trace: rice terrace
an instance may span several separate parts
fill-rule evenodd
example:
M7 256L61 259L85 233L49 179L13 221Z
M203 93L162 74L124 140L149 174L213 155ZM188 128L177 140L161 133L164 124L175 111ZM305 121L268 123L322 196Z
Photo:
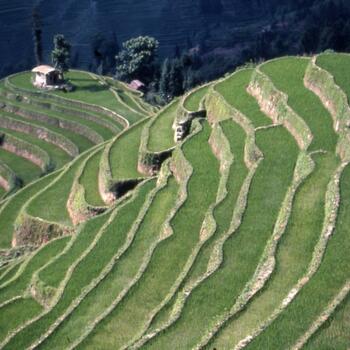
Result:
M37 73L37 84L44 84L43 78L55 70L46 68L7 75L0 83L0 349L285 349L350 349L350 54L329 52L317 55L284 57L245 67L193 89L162 107L146 102L141 92L120 81L101 74L72 69L66 72L67 90L48 90L32 84Z

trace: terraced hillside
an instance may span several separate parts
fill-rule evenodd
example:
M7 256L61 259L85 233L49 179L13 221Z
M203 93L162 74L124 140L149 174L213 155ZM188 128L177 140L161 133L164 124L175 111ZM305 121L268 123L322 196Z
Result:
M97 145L110 140L130 125L154 113L154 108L143 102L140 95L118 82L111 82L106 78L79 71L72 71L67 74L67 78L76 86L74 92L67 94L60 92L40 92L31 85L31 73L21 73L7 78L0 82L0 177L1 197L11 194L17 189L48 173L61 168L82 153Z
M350 214L350 109L349 102L350 56L345 54L323 54L316 57L287 57L267 62L255 68L242 69L222 79L198 88L157 112L119 82L77 71L71 72L69 77L78 88L72 93L40 93L31 88L26 72L5 79L1 86L1 131L4 135L0 167L2 182L24 187L0 203L0 349L11 349L348 349L350 345L349 301L350 291ZM182 140L175 140L180 128L184 132Z

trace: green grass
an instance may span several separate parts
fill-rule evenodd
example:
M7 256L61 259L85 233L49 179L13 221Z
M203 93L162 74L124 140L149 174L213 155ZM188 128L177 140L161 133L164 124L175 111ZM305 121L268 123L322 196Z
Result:
M37 252L31 257L28 263L23 271L18 278L17 278L4 287L0 289L0 304L16 296L19 296L23 294L28 286L31 280L33 273L39 269L44 264L63 250L65 246L69 241L71 237L65 237L53 241L44 246ZM0 329L0 335L2 330ZM3 312L0 313L3 315Z
M248 69L239 71L219 84L215 85L215 90L221 94L229 104L240 111L247 116L248 116L254 125L256 127L273 124L267 116L261 112L260 108L256 100L246 90L250 82L251 77L254 69Z
M26 159L4 149L0 147L0 160L5 163L8 167L12 169L15 174L21 179L22 179L24 184L28 184L34 180L40 177L42 173L42 169L30 161Z
M0 342L4 340L8 333L18 327L26 321L34 317L42 311L42 306L32 299L28 299L22 298L11 303L0 309L1 314L0 321Z
M348 279L350 258L349 252L350 248L350 218L349 214L350 206L350 201L346 200L350 195L350 166L346 166L340 182L341 198L342 198L338 214L337 225L328 245L320 267L314 276L303 288L294 300L278 318L258 337L246 348L251 349L280 349L290 348L306 331L340 290Z
M19 139L23 140L29 143L37 146L46 152L49 156L51 160L53 165L53 169L58 169L60 168L71 160L71 157L67 153L57 146L28 134L8 129L5 129L0 127L0 131L10 135L14 136Z
M334 78L336 83L345 93L350 100L350 88L349 84L350 76L350 72L349 68L350 62L350 55L344 54L333 54L325 54L318 56L316 62L318 66L326 70L331 74L332 74Z
M105 140L110 138L114 135L110 130L100 125L88 120L74 116L71 116L43 108L40 108L34 105L27 104L11 100L10 101L3 98L0 98L1 101L9 105L15 106L20 108L20 111L28 111L34 113L39 113L44 115L50 118L54 122L65 121L73 123L78 127L83 126L91 131L95 131L98 135L102 136ZM92 143L88 138L76 131L71 131L75 134L85 138ZM42 122L47 125L52 123ZM64 128L64 130L69 130L68 128ZM27 118L31 121L31 119Z
M65 76L76 88L72 93L66 93L59 91L53 93L59 96L77 100L88 103L102 106L120 114L121 115L132 123L142 119L142 115L137 114L119 102L110 90L108 86L103 86L96 80L87 73L83 72L69 71Z
M301 58L286 58L278 60L272 61L263 65L260 69L270 77L276 88L280 90L288 95L288 103L291 108L303 118L309 127L314 137L309 150L325 149L323 150L334 152L337 142L337 136L333 128L333 121L331 116L316 95L305 87L303 81L306 69L309 63L309 59Z
M37 217L47 221L61 224L67 226L73 226L66 206L74 179L79 168L88 155L89 154L85 154L75 161L59 180L50 186L31 201L27 209L28 214L34 217ZM48 207L47 203L51 203Z
M240 126L229 119L220 124L224 133L230 144L231 151L234 156L234 161L231 165L226 187L228 192L225 198L214 210L213 214L217 225L215 234L204 245L199 253L194 265L183 283L184 285L188 282L196 280L206 272L209 260L215 245L229 229L233 214L241 187L247 174L247 169L244 160L244 151L246 134ZM167 304L156 317L150 327L149 332L158 327L169 318L172 309L177 298L173 298L172 302Z
M278 127L257 132L257 143L265 157L257 170L252 182L249 193L247 207L240 227L226 242L224 246L224 262L220 269L197 287L188 298L180 317L173 325L147 344L144 348L161 349L167 348L176 349L187 349L195 346L206 331L212 329L218 318L222 317L233 305L246 284L253 275L262 254L267 241L271 235L280 207L291 181L298 152L298 148L290 135L285 129Z
M143 127L148 120L147 119L128 130L118 138L116 139L111 147L109 154L109 161L111 169L113 179L116 180L133 179L141 177L137 170L138 159L138 155L140 143L140 139Z
M208 91L210 87L210 84L206 86L202 87L197 90L189 95L185 100L184 102L184 106L187 110L191 112L195 112L199 110L200 106L200 104L202 100Z
M126 103L129 107L133 109L137 112L146 115L147 113L147 111L146 111L139 106L138 105L132 97L123 89L117 89L116 91L124 103Z
M303 349L308 350L327 350L331 349L344 350L348 349L350 345L350 331L349 333L350 325L350 295L348 295L344 301L339 306L331 317L316 333L310 340Z
M174 178L170 178L167 186L158 192L153 201L141 225L138 230L134 241L125 255L120 258L117 263L109 274L84 300L75 311L73 315L62 324L60 328L45 342L43 348L58 349L67 348L69 344L69 339L77 339L81 334L86 326L89 324L111 304L127 285L127 281L132 281L148 253L159 237L163 223L166 219L177 198L178 186ZM128 314L131 311L128 309L123 312ZM122 324L127 319L122 316ZM113 348L118 348L118 344L113 344ZM123 329L116 326L120 331Z
M174 136L174 132L172 128L173 123L176 116L177 110L180 102L181 101L177 100L173 102L161 112L156 116L150 127L149 134L148 146L148 150L152 152L158 152L169 149L175 146Z
M105 204L100 195L98 181L100 160L103 150L96 152L92 157L91 156L88 160L81 176L79 180L80 184L84 187L85 191L85 198L88 204L95 206L104 206Z
M93 250L81 261L75 269L59 301L50 312L18 333L3 349L22 349L27 347L46 331L51 324L68 308L72 301L80 295L85 287L93 280L98 277L102 270L109 262L114 255L123 244L144 202L147 195L154 185L154 181L149 181L141 187L139 192L136 198L120 209L116 216L104 231Z
M97 80L93 78L87 73L73 70L65 74L65 78L71 82L75 87L75 91L68 93L61 91L54 91L49 93L58 96L104 107L118 113L127 119L132 123L143 118L142 116L132 111L120 103L109 89L109 86L102 86ZM32 86L31 79L32 73L27 72L15 76L10 79L11 83L17 86L34 91L40 91Z
M14 114L8 113L6 113L6 116L11 118L12 119L28 123L34 126L43 127L51 131L62 135L66 138L72 142L78 147L80 153L92 147L93 143L89 140L83 136L80 135L67 129L63 129L57 126L51 125L47 123L39 121L33 120L28 119Z
M193 174L188 183L188 197L184 204L177 212L171 222L174 232L172 236L158 245L147 268L139 282L131 289L125 301L106 318L98 326L84 342L81 347L90 349L103 348L118 348L132 337L139 332L151 311L155 307L163 300L176 279L183 270L186 262L198 242L200 229L207 209L215 201L219 180L218 161L214 156L207 141L211 130L209 126L205 123L204 130L186 142L183 148L185 156L190 162L193 168ZM160 349L172 348L169 344ZM197 157L200 149L201 156Z
M22 265L25 260L26 262L26 259L22 259L20 262L16 262L11 264L6 270L6 272L2 273L0 279L0 285L1 285L13 278L16 274Z
M59 177L60 171L55 173L51 174L26 187L14 195L2 208L0 212L0 220L1 224L0 229L0 248L6 248L11 247L11 243L14 229L14 224L18 215L19 215L20 211L27 201L39 191L43 188L50 184L58 175Z
M6 192L4 188L0 187L0 200L6 193Z
M63 100L62 102L53 100L53 99L49 100L42 95L35 95L29 97L32 102L33 103L28 105L33 105L42 110L45 111L49 110L39 105L43 103L52 107L51 109L55 110L56 107L60 108L64 108L65 113L59 112L61 116L61 114L73 115L71 117L75 118L75 112L81 112L81 108L75 107L70 105L68 106ZM89 120L89 116L96 117L111 124L120 131L123 128L121 124L113 118L101 113L93 112L82 108L84 113L88 116L84 117L77 117L78 119L82 118L84 120ZM8 92L13 93L13 92L5 87L4 83L0 84L0 94L2 98L6 98L6 95ZM106 128L102 123L100 124L92 120L93 123L100 125L104 128ZM10 103L14 101L13 99L9 99Z
M328 185L337 166L337 161L334 155L329 154L325 155L321 154L314 156L316 167L314 171L301 186L297 192L294 201L292 211L287 228L280 242L276 256L276 267L272 276L263 290L247 307L244 311L235 318L229 321L210 345L219 349L232 348L242 339L253 332L282 302L292 288L306 272L312 257L313 251L322 231L325 206L325 195Z
M79 230L78 235L69 249L57 259L50 264L39 273L39 278L47 285L57 288L65 276L69 268L83 253L89 246L93 241L98 232L108 220L111 216L111 212L101 215L90 220Z

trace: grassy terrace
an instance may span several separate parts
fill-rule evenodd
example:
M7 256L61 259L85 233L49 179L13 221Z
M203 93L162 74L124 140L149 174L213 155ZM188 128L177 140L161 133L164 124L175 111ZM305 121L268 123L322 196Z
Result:
M30 96L30 100L32 101L32 105L40 109L44 109L42 110L47 112L48 108L41 107L41 103L51 107L53 111L56 108L64 108L65 113L61 112L61 113L69 115L76 115L77 112L81 112L81 108L76 107L72 106L68 106L63 102L56 101L52 100L49 100L43 96L38 95L36 96ZM87 118L80 117L76 117L79 119L88 120L91 118L98 117L102 122L107 122L119 130L123 129L122 125L112 118L104 114L90 111L83 108L83 111ZM10 102L14 102L14 100L6 98L5 96L8 92L13 93L12 91L5 87L4 81L0 81L0 93L2 98L5 99L5 98ZM25 106L29 104L24 103ZM95 121L92 122L97 123ZM102 124L96 123L100 125Z
M84 300L75 311L57 330L44 344L43 348L58 349L67 348L70 342L69 339L77 339L82 333L85 327L89 324L105 310L128 285L127 281L132 281L135 277L141 265L146 259L151 250L151 247L155 245L159 238L163 223L169 214L169 210L174 206L178 190L178 185L172 176L168 182L167 186L159 191L155 197L149 209L136 234L135 239L125 255L122 256L109 274ZM119 331L123 329L118 327Z
M105 204L101 197L98 184L99 168L100 160L103 150L96 153L88 159L87 163L79 180L80 184L84 187L85 191L85 198L88 204L95 206L104 206Z
M176 116L177 111L180 101L176 100L167 107L156 116L150 127L149 133L148 148L149 152L158 152L169 149L175 146L174 136L174 132L172 128L172 125Z
M0 341L3 341L10 331L11 331L18 327L26 321L34 317L42 311L42 307L35 300L31 299L22 298L8 304L0 309L1 314L0 323Z
M10 105L19 107L22 110L41 113L48 117L52 118L54 120L58 120L67 121L84 126L89 129L96 132L99 135L105 140L110 139L114 135L111 130L99 124L81 117L69 115L69 113L65 113L57 112L53 110L41 107L34 104L29 104L12 100L8 100L4 98L1 98L1 101Z
M20 268L26 259L21 259L20 261L10 264L10 266L3 268L1 271L0 281L0 285L1 285L13 278L17 273Z
M47 285L57 288L65 276L70 266L80 257L93 241L99 231L111 216L111 212L101 215L90 220L78 231L77 238L73 241L71 246L61 256L46 267L39 273L39 278Z
M86 72L75 71L73 70L65 74L65 78L69 80L76 88L72 93L65 93L61 91L55 91L50 93L58 96L80 101L86 103L98 105L106 108L118 113L127 119L132 123L142 118L142 116L129 109L119 102L111 91L110 91L108 86L101 85L98 80L95 79ZM38 90L32 86L31 79L32 73L27 72L11 78L11 82L17 86L34 91Z
M328 244L321 266L314 276L299 293L295 299L279 317L258 337L248 346L248 349L287 348L291 347L302 334L309 328L312 323L340 290L348 278L348 268L350 261L349 248L350 250L350 237L349 233L350 221L349 211L350 209L350 203L347 199L350 195L350 166L347 166L340 181L341 196L342 200L338 214L337 225L333 235Z
M51 131L62 135L69 140L75 144L78 148L80 152L82 152L92 147L93 143L89 140L87 138L67 129L63 129L57 126L51 125L47 123L39 121L33 120L28 120L27 118L14 114L10 113L6 113L6 116L11 118L11 119L23 122L29 123L33 126L43 127Z
M320 154L313 156L317 167L298 190L294 200L292 213L286 230L280 242L276 256L276 269L263 291L255 298L239 316L228 322L210 346L220 349L228 347L233 348L242 339L253 332L280 304L300 278L305 274L312 258L313 251L322 231L325 206L325 195L328 184L337 166L337 160L332 154Z
M145 115L149 113L148 112L140 107L130 95L123 89L117 89L115 90L123 102L127 104L130 108L141 114Z
M149 192L154 187L154 181L150 181L140 187L140 191L134 200L129 202L119 210L111 222L104 229L96 244L86 257L76 266L69 280L59 301L48 313L44 315L38 320L20 331L3 349L22 349L27 347L46 331L51 324L60 316L64 313L74 299L77 298L90 283L99 276L103 268L109 263L111 259L122 246Z
M44 177L34 183L29 185L17 193L1 208L0 213L0 220L1 224L0 231L0 248L7 248L11 247L11 243L13 234L14 226L15 221L20 211L27 201L28 201L43 188L51 183L61 172L57 172Z
M174 349L188 349L196 345L206 331L212 329L217 320L234 304L248 280L252 277L268 239L272 232L280 207L292 178L298 151L296 144L290 135L285 129L278 127L257 132L257 143L265 157L258 169L253 179L249 193L247 207L240 227L226 242L224 246L224 262L219 270L198 286L187 299L185 306L179 319L169 328L147 344L145 348L160 349L170 347Z
M346 95L350 98L350 88L349 84L350 74L349 68L350 62L350 55L346 54L322 54L317 57L317 65L332 74L335 80L336 84L344 91Z
M124 301L107 318L102 321L80 347L89 349L104 348L119 348L139 332L150 313L165 297L176 280L183 270L187 260L198 242L200 229L207 209L215 201L219 180L218 161L214 156L208 143L211 128L205 122L204 130L187 141L183 147L184 155L193 167L193 173L187 185L188 197L171 222L172 227L174 231L173 235L158 245L147 268L138 283L132 288ZM199 149L202 157L197 157Z
M272 61L263 65L260 69L270 77L277 89L280 90L288 95L288 103L291 108L303 118L309 127L314 137L313 142L310 147L310 150L317 150L321 149L334 152L337 141L337 136L333 128L333 122L332 118L319 99L316 95L305 87L303 81L306 69L310 59L300 58L286 58L278 60Z
M37 217L47 221L61 224L67 226L71 226L72 224L66 205L76 173L79 168L88 155L89 154L84 154L70 166L59 180L55 182L31 201L27 209L28 214L34 217ZM50 206L46 205L50 202Z
M350 335L349 331L350 327L350 295L348 295L341 305L337 308L335 312L332 316L319 330L309 341L304 348L306 350L315 350L344 349L348 349L350 342Z
M184 103L184 107L189 111L194 112L199 110L200 108L200 104L202 100L208 91L210 87L210 85L206 85L198 89L192 93L185 99Z
M44 246L31 257L28 263L23 271L18 278L7 284L0 289L0 304L14 297L23 295L31 280L33 273L39 269L43 265L53 257L63 250L65 246L69 241L70 237L64 237L64 238L53 241ZM3 314L2 310L1 312L2 316Z
M22 179L24 184L27 184L40 177L42 173L42 169L30 161L4 149L0 147L0 158L8 167L12 169L15 174L21 179Z
M135 126L131 128L115 140L109 152L109 162L111 169L113 179L118 180L139 178L140 176L137 170L138 156L139 149L140 143L140 139L143 128L148 119L146 119Z
M37 138L31 135L25 133L3 128L0 127L0 133L2 132L16 137L17 138L25 141L29 143L37 146L43 150L47 152L52 162L54 170L60 168L71 160L71 157L59 147L52 144L43 140Z
M190 272L186 278L184 284L195 280L206 272L209 260L214 248L218 241L226 234L231 222L235 206L238 204L237 201L240 190L247 173L247 169L244 160L244 151L246 134L238 124L229 119L220 124L225 135L230 143L231 151L234 156L234 161L231 166L226 188L228 192L226 197L220 205L215 208L213 213L217 226L216 231L212 238L207 241L200 252ZM158 327L169 318L172 309L177 298L173 298L172 302L165 306L162 310L155 318L150 327L149 332Z
M246 90L250 82L251 76L253 72L253 69L245 69L237 72L215 86L215 90L221 94L229 104L240 111L244 114L249 117L255 127L257 127L271 124L271 120L263 113L261 111L259 106L257 102Z

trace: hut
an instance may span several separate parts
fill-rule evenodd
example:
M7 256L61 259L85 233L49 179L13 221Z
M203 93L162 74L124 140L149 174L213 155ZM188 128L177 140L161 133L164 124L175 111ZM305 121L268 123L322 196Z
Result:
M53 88L60 84L61 83L61 79L60 72L55 68L51 66L47 65L39 65L32 70L33 73L35 73L33 79L33 85L40 88Z
M131 89L139 91L144 92L145 88L145 84L139 80L134 80L130 82L129 86Z

